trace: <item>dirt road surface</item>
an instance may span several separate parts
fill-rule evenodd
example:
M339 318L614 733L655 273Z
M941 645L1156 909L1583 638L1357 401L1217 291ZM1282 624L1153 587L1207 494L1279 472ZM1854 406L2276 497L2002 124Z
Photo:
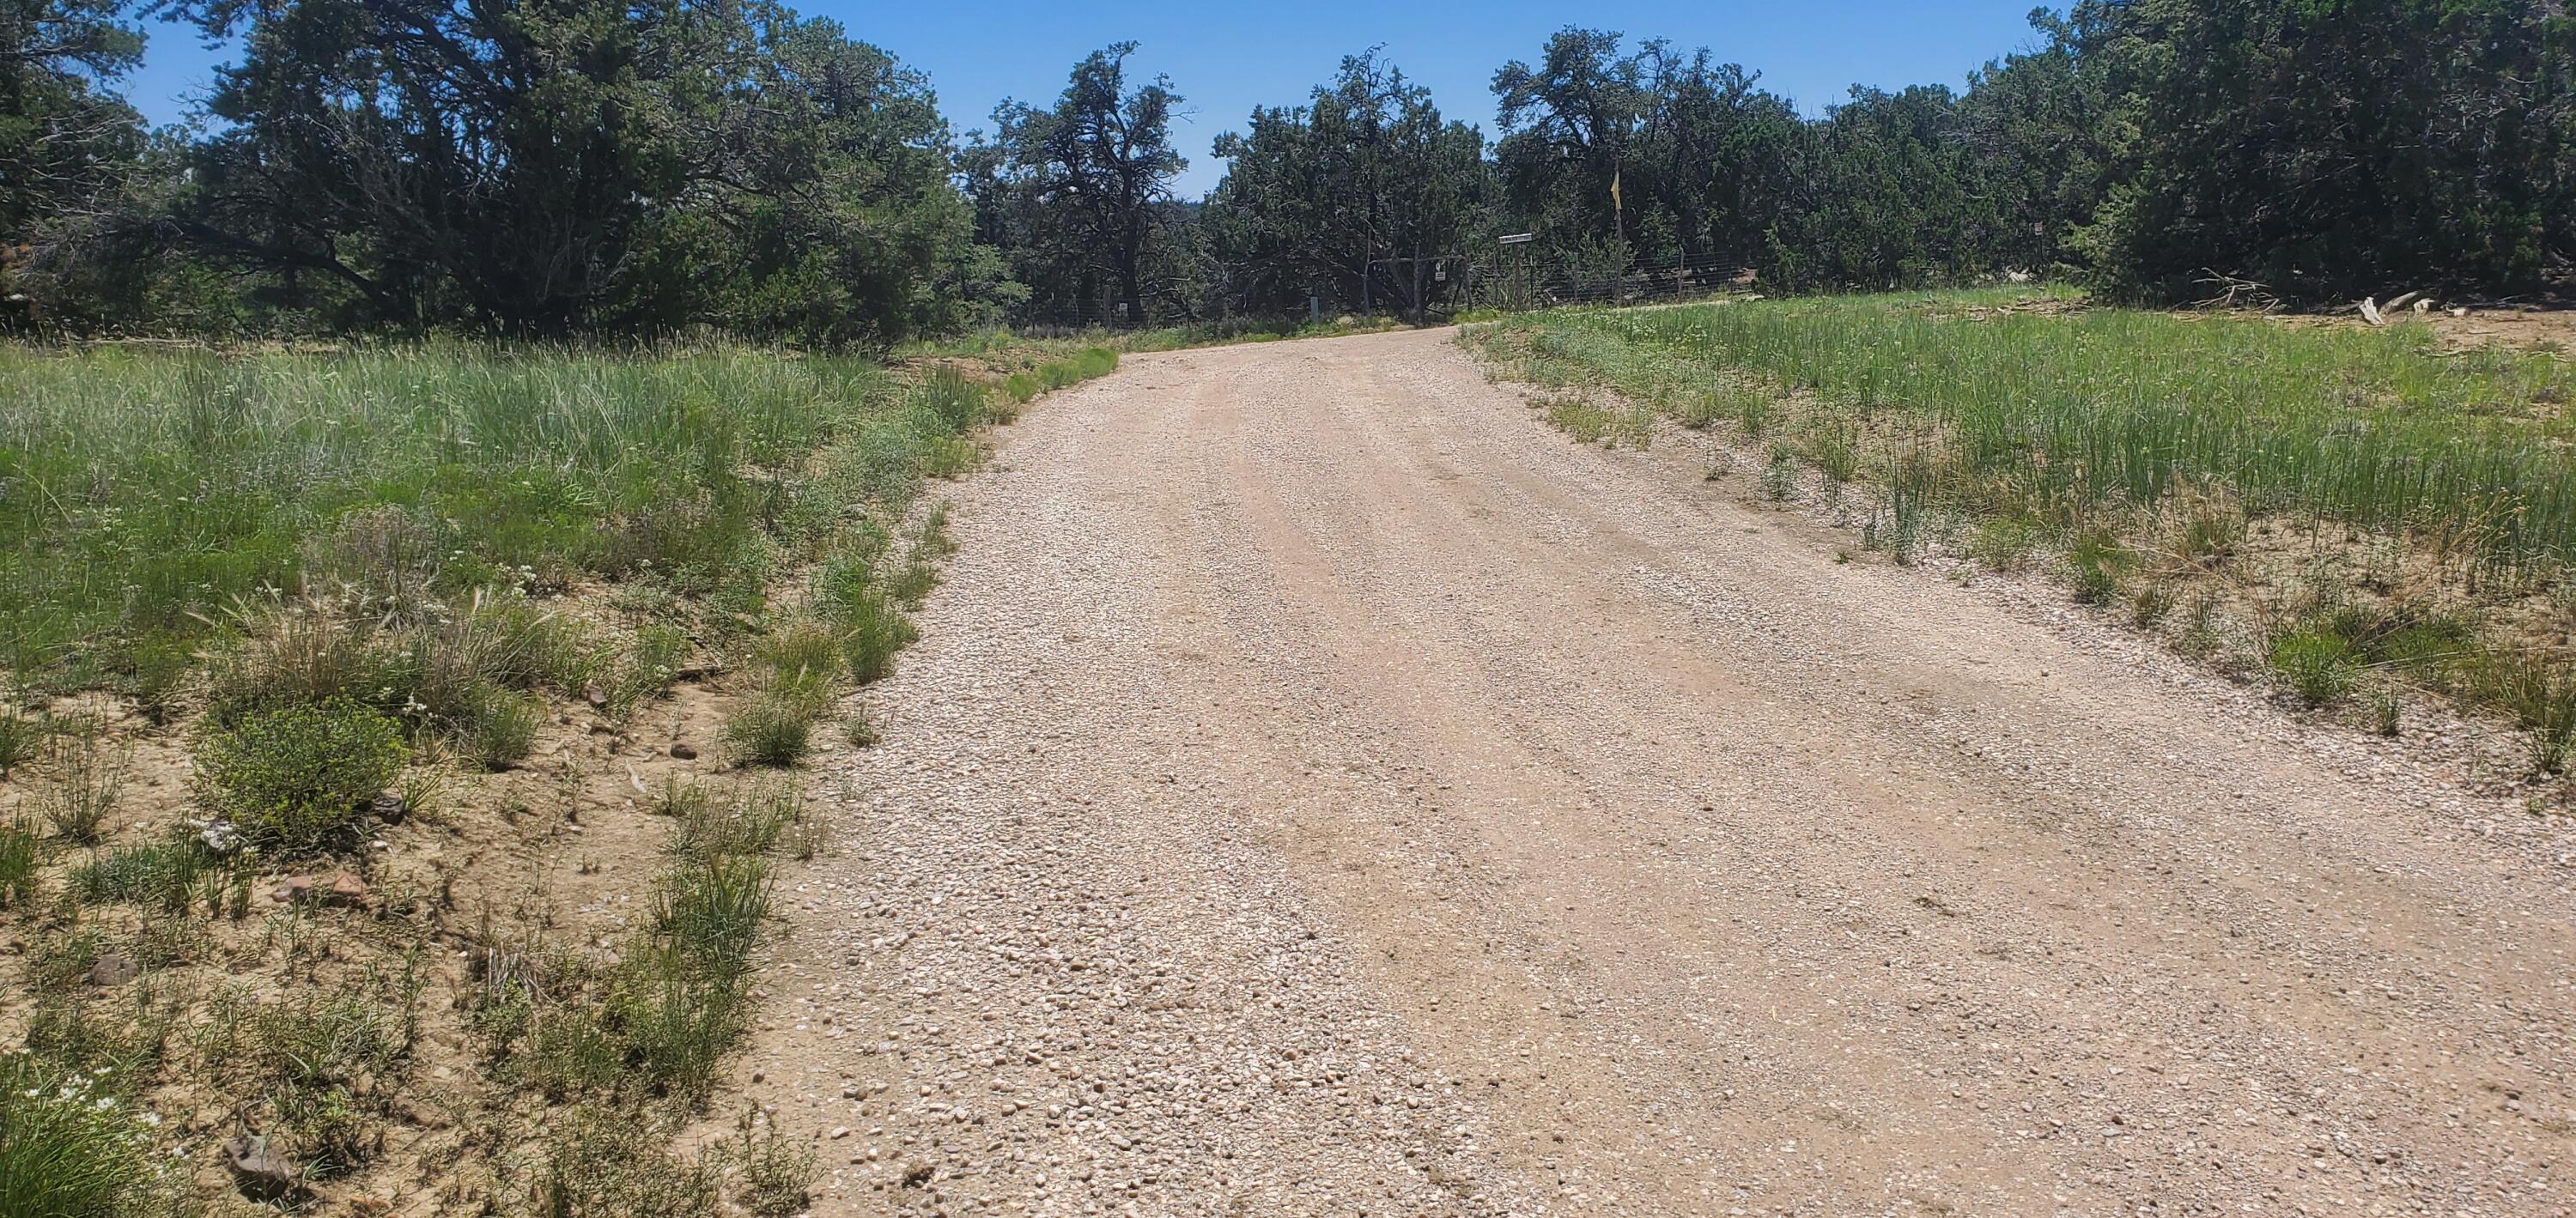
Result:
M2576 1201L2569 867L2481 817L2519 816L2270 710L2113 631L2055 626L1989 592L1871 560L1840 565L1820 527L1730 498L1678 449L1610 454L1552 433L1437 331L1136 356L1117 375L1041 401L958 496L959 554L897 676L869 692L889 718L883 743L839 761L838 847L795 892L749 1090L822 1155L815 1214L2562 1214Z

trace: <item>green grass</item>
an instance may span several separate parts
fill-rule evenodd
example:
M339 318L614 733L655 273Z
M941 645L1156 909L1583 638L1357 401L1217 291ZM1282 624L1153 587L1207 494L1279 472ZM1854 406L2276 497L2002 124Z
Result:
M1680 422L1771 447L1760 485L1771 499L1796 498L1805 471L1818 473L1831 503L1846 482L1866 486L1865 540L1904 561L1936 534L1997 571L2056 553L2078 600L2107 605L2123 599L2142 626L2164 621L2192 579L2211 585L2187 605L2180 642L2205 652L2217 636L2209 594L2255 586L2253 655L2302 703L2340 703L2380 672L2502 709L2532 734L2535 768L2557 770L2576 745L2576 657L2521 610L2576 567L2576 422L2562 408L2576 397L2576 365L2557 355L2500 349L2445 350L2421 321L2373 328L2097 307L2049 290L2003 289L1779 300L1645 310L1568 309L1475 327L1464 338L1506 378L1553 389L1548 414L1580 439L1601 440L1618 408L1595 403L1600 389ZM2264 605L2299 598L2310 574L2288 572L2300 552L2374 585L2366 598L2325 598L2286 619Z
M30 1054L0 1054L0 1134L0 1214L38 1218L110 1218L142 1212L157 1181L155 1168L147 1161L148 1131L134 1110L95 1079L58 1070Z
M1606 383L1633 401L1680 406L1710 393L1741 394L1749 383L1777 399L1802 398L1802 434L1823 438L1855 427L1933 435L1945 450L1944 488L1952 497L2032 508L2045 519L2073 520L2101 503L2151 505L2199 484L2228 486L2254 514L2295 513L2390 532L2453 532L2488 561L2513 569L2576 561L2576 488L2563 447L2576 427L2545 404L2576 399L2576 368L2551 356L2488 351L2446 355L2420 323L2387 328L2295 327L2233 316L2188 317L2141 310L2090 309L2068 314L1995 310L2038 298L1992 292L1786 300L1635 311L1566 311L1503 324L1483 336L1520 335L1527 347L1518 364L1536 383Z
M883 427L887 447L916 450L921 432L954 433L947 419L892 416L886 374L866 361L727 351L675 357L435 345L328 353L245 355L111 348L69 353L0 347L0 547L0 664L47 688L110 684L151 695L186 666L189 650L235 602L321 574L354 552L403 569L427 592L461 593L485 586L554 586L581 576L657 576L692 594L715 593L756 542L835 508L806 499L798 465L828 438ZM333 546L327 538L341 522L362 515L406 524Z

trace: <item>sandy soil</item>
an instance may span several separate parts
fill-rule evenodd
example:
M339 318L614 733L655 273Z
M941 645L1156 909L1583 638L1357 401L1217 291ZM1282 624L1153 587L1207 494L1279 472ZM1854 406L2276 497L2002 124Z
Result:
M841 843L795 891L747 1092L821 1147L819 1214L2102 1214L2132 1212L2564 1214L2576 1189L2569 1044L2575 871L2551 844L2493 826L2519 814L2289 719L2134 645L1920 571L1832 560L1837 541L1802 516L1737 503L1678 452L1604 453L1547 430L1436 331L1138 356L1116 375L1040 402L959 500L960 553L899 673L868 696L889 719L884 744L836 760Z

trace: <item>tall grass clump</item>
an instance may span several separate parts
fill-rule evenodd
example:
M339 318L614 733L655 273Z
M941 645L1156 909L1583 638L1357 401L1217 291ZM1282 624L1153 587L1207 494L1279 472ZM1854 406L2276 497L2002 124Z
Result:
M158 1176L146 1158L146 1130L136 1112L94 1078L61 1072L29 1053L0 1054L0 1214L48 1218L116 1218L143 1211Z

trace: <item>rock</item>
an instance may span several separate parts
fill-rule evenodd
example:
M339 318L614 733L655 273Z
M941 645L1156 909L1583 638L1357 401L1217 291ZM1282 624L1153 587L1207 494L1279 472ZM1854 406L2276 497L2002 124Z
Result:
M669 750L669 754L672 758L680 760L695 760L698 756L698 750L684 742L673 744Z
M121 954L109 953L98 957L88 975L89 982L96 985L113 987L131 981L139 975L140 969L134 960Z
M307 875L292 876L279 885L272 894L277 903L292 905L317 902L342 907L358 907L364 903L368 890L364 882L349 871L336 871L326 883Z
M400 824L408 811L400 795L388 792L378 794L371 803L371 810L376 820L388 825Z
M297 1169L284 1155L270 1149L264 1135L243 1134L227 1139L223 1146L225 1158L239 1189L245 1196L255 1200L276 1200L292 1194L297 1188Z

